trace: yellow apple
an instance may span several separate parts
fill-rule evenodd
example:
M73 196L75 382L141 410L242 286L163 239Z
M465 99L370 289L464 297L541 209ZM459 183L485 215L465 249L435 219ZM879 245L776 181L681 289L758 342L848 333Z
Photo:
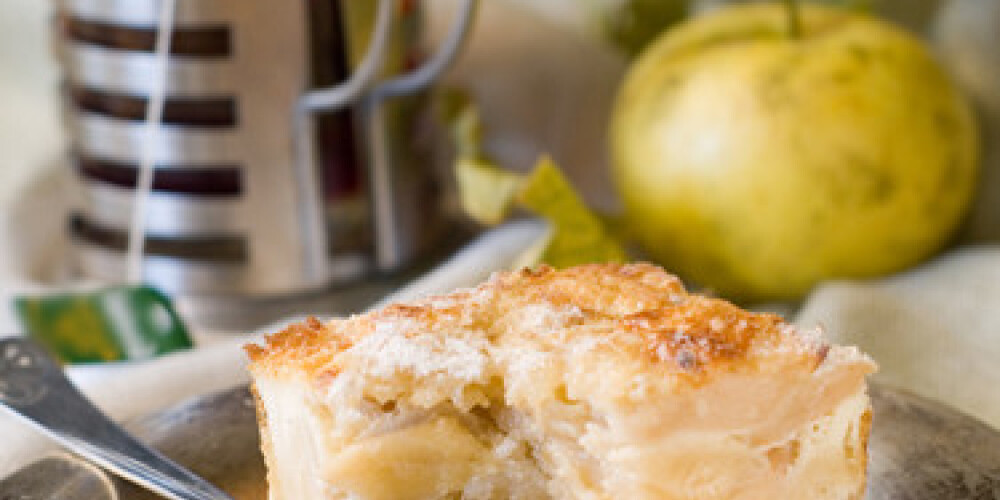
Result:
M881 275L911 266L939 250L959 224L972 196L977 170L977 133L970 107L922 43L900 29L864 14L829 7L802 5L799 36L790 35L787 13L780 3L723 7L665 33L642 54L626 76L616 103L610 130L614 173L630 225L645 250L664 265L724 296L744 301L798 299L820 280Z

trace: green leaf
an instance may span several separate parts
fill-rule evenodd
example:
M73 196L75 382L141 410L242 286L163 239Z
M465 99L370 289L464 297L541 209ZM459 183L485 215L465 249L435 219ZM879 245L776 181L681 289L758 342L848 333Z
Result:
M664 31L686 18L689 10L690 0L588 0L598 26L604 38L630 58L635 57L647 46Z
M531 174L523 175L496 166L482 151L482 124L476 107L466 94L459 91L449 91L438 95L438 114L448 125L457 150L455 175L463 210L475 221L492 226L503 221L515 206L535 213L549 221L550 230L544 239L525 251L518 262L519 266L528 266L543 262L556 267L566 267L590 262L625 261L626 255L619 237L610 232L601 217L589 209L556 165L547 157L541 158Z
M467 214L480 223L491 225L499 224L509 213L524 183L524 176L501 169L485 161L460 157L456 165L456 175L462 207Z
M552 232L547 245L539 257L540 261L556 267L565 267L592 262L621 262L626 260L626 254L620 242L611 235L598 216L589 209L562 173L548 157L542 157L526 181L518 199L524 207L549 220Z
M467 159L486 160L482 150L482 124L478 109L468 94L460 89L452 88L445 88L439 92L435 101L438 114L440 118L448 127L459 158Z

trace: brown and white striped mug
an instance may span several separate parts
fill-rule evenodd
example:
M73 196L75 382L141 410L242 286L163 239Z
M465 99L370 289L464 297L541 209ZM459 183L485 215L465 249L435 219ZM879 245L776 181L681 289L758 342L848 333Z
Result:
M171 293L266 296L321 289L333 283L355 280L371 272L399 269L417 256L438 212L432 198L432 176L410 148L413 96L431 84L459 51L474 14L476 0L466 0L444 43L429 57L418 61L419 2L413 0L176 0L161 127L153 147L155 172L146 212L146 241L142 272L148 281ZM71 227L82 272L89 276L117 282L125 275L125 248L144 135L144 118L151 89L160 0L58 0L56 49L65 76L66 120L71 140L70 159L84 186L86 203L72 218Z

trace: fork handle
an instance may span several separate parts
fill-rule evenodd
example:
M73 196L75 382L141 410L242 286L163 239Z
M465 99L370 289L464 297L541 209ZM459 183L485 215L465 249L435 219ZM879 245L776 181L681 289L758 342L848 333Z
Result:
M33 342L20 338L0 339L0 407L4 407L65 447L92 462L136 484L173 500L233 500L229 495L152 449L139 442L97 409L66 377L61 367Z

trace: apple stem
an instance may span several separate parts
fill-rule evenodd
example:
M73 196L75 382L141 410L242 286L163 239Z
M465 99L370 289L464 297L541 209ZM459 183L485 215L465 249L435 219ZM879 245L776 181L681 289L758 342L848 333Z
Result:
M798 2L797 0L783 0L786 8L789 36L796 39L801 37L801 21Z

